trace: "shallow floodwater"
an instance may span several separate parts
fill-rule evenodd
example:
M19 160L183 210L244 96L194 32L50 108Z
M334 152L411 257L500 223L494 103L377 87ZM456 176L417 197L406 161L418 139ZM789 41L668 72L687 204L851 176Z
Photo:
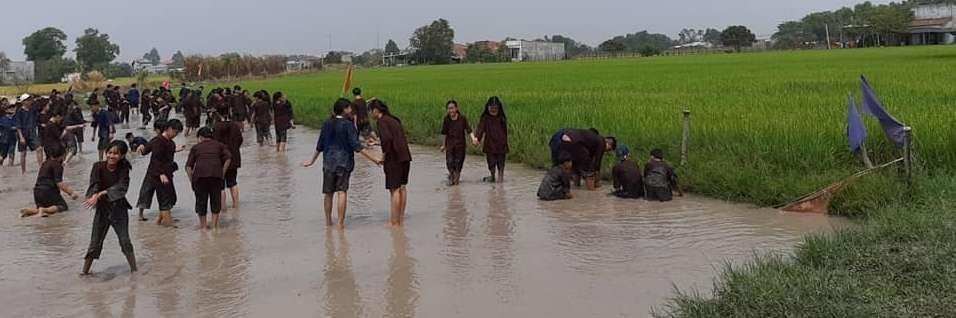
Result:
M131 236L141 271L130 275L114 234L109 232L101 259L94 264L92 277L78 277L90 235L92 214L75 201L70 201L70 211L47 218L18 218L18 209L32 204L32 187L38 167L29 163L27 176L20 176L18 168L0 168L0 211L5 211L0 219L0 301L4 317L75 316L314 316L337 317L641 317L673 295L673 287L710 293L712 281L725 262L741 263L757 253L788 252L809 232L827 232L846 223L842 219L816 215L790 214L692 196L665 203L612 199L602 192L576 192L574 201L540 202L534 197L542 172L511 163L504 184L488 184L478 181L486 174L482 157L467 157L462 185L450 188L445 185L444 155L432 148L414 147L407 217L404 229L386 229L388 200L381 168L359 158L353 174L346 231L326 229L321 206L321 163L308 170L300 166L312 153L318 132L301 128L290 132L289 153L280 155L267 147L257 147L252 129L247 129L239 180L243 206L223 213L221 230L201 232L193 208L193 196L182 169L174 177L180 200L172 214L180 220L176 229L155 226L155 210L148 212L149 223L130 219ZM96 145L86 141L87 153L67 166L64 180L78 191L85 191ZM128 199L134 203L149 158L130 156L134 166ZM119 129L118 137L129 131L152 137L149 131ZM195 138L179 136L177 144L195 144ZM187 150L176 155L177 162L184 167Z

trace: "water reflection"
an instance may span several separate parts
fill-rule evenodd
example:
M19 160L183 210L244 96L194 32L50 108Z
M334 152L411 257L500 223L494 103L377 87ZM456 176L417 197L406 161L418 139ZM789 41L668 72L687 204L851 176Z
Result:
M389 269L388 282L385 293L386 308L385 317L414 317L419 298L419 279L415 271L416 260L409 256L411 249L404 228L395 228L391 229L392 249L392 253L389 259Z
M350 246L344 232L340 230L326 229L325 239L326 265L323 271L325 285L323 289L324 308L330 317L359 317L363 315L362 301L352 268L350 253Z
M513 273L513 267L517 261L514 246L516 227L509 204L509 199L502 185L496 185L489 188L487 193L488 207L488 214L486 218L484 227L486 240L485 245L489 250L492 270L491 278L498 286L499 301L504 302L514 301L516 288L520 284Z
M463 193L462 187L452 187L448 189L448 200L447 207L443 215L442 230L442 235L444 246L441 252L445 257L445 261L448 265L454 282L463 282L468 281L473 267L470 243L470 230L471 216L468 211L465 203L466 199Z

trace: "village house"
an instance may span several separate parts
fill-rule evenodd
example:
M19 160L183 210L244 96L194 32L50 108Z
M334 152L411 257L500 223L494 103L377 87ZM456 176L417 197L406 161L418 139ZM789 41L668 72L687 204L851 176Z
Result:
M917 6L913 9L914 17L907 32L910 34L910 43L914 45L947 44L951 44L956 43L956 4L930 4Z
M31 83L35 81L35 66L33 61L10 61L7 65L0 70L0 84L8 84Z

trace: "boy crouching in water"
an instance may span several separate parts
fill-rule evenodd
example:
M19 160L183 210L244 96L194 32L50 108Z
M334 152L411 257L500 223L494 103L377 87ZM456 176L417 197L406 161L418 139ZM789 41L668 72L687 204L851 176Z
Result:
M651 151L651 157L645 166L644 173L644 178L646 189L646 199L650 201L659 201L663 202L672 200L673 191L677 191L679 196L683 196L683 193L678 184L678 179L672 167L664 161L663 151L660 149L655 149Z
M95 163L92 168L89 187L86 194L87 199L83 202L84 206L90 209L95 209L91 240L81 275L89 275L93 261L99 258L101 254L103 243L110 227L114 230L123 253L126 257L131 272L137 272L137 267L133 249L128 231L128 212L132 207L126 198L129 185L129 174L132 167L125 157L129 150L126 143L116 139L110 143L106 150L105 160Z
M62 164L65 154L65 150L60 146L51 146L44 148L46 159L39 170L34 189L34 197L36 208L25 208L21 210L21 217L33 216L39 214L43 217L68 210L68 205L60 193L65 193L75 200L79 197L63 180L63 168Z
M539 199L543 201L550 201L571 199L571 174L573 166L571 156L566 152L561 152L558 156L558 164L551 168L545 176L540 185L537 194Z

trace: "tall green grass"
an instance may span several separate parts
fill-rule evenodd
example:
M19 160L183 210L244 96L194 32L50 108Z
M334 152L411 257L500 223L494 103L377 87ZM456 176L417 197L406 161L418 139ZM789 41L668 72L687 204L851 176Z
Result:
M956 47L921 47L647 58L532 64L499 64L414 67L355 71L355 85L363 88L366 96L384 99L404 121L413 141L427 144L436 142L446 100L459 100L468 118L475 123L488 96L499 95L506 106L511 132L511 158L540 168L548 163L547 141L554 130L564 127L598 128L604 135L615 135L643 159L652 148L663 148L672 162L678 160L681 130L680 111L685 108L692 110L692 137L689 163L678 170L689 191L724 199L767 205L779 204L819 188L861 168L859 161L848 153L845 132L847 92L859 93L859 76L866 73L888 110L915 129L917 150L925 171L950 174L956 157L956 141L953 137L956 105ZM326 118L334 99L339 97L344 73L334 72L246 82L245 86L286 92L295 104L299 121L316 125ZM835 201L835 211L853 215L898 200L901 188L894 172L864 178ZM882 163L900 155L870 119L868 147L874 160Z

